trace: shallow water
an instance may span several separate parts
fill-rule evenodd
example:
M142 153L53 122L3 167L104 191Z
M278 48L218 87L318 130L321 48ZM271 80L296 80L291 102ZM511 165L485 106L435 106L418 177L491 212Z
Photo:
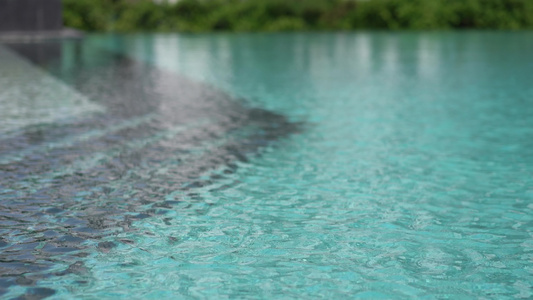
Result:
M42 49L58 48L48 56L22 45L10 45L21 55L10 64L54 84L64 99L40 109L38 115L3 109L0 148L0 177L3 297L22 297L149 298L347 298L533 298L533 84L533 32L461 32L407 33L365 32L343 33L175 35L92 35L80 43L66 42ZM15 94L28 100L36 93L20 81ZM88 111L81 116L73 101L82 101ZM1 82L6 82L12 72L2 72ZM14 96L0 91L0 100Z

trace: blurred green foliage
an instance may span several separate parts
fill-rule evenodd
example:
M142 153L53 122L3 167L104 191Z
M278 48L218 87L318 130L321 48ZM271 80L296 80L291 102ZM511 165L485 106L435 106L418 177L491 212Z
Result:
M533 29L533 0L182 0L172 4L167 2L156 3L149 0L63 0L64 25L89 31L179 31L188 32L225 31L280 31L303 30L392 29L439 29L462 28L491 29Z

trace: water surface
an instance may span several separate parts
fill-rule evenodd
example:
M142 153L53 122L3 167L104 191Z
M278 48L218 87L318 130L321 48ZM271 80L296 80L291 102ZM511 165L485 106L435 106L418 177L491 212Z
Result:
M533 32L453 32L411 33L360 32L340 33L174 35L92 35L82 42L63 42L55 58L43 59L24 51L24 46L11 45L38 65L88 108L82 118L76 108L53 117L53 107L37 125L18 114L5 113L15 125L3 128L0 150L2 212L4 296L108 297L257 298L472 298L529 298L533 296L533 118L533 86L530 79L533 68Z

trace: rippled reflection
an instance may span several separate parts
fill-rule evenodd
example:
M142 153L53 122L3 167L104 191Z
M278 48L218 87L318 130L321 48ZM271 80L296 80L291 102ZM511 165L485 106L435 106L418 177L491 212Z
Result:
M293 298L530 298L532 277L532 137L533 89L531 82L533 40L531 32L363 32L341 33L89 36L83 43L62 43L60 60L38 63L106 112L95 111L82 118L53 118L49 125L30 124L3 136L1 177L6 216L3 246L9 248L5 286L11 285L8 295L51 293L61 296L98 297L138 294L145 298L177 297L218 298L288 297ZM13 270L26 270L36 268L18 277ZM46 289L27 291L24 286Z

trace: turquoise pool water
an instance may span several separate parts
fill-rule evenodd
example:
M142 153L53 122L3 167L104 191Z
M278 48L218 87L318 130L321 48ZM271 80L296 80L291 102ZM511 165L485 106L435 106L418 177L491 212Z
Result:
M355 33L245 34L188 35L90 35L82 42L63 42L55 58L33 63L5 47L3 63L18 71L0 73L5 87L14 74L30 74L45 86L53 86L49 103L35 114L15 105L0 112L4 120L0 158L2 210L2 293L7 298L21 295L58 298L305 298L434 299L533 298L533 32L363 32ZM0 104L7 108L9 96L30 99L20 76L15 93L0 92Z

